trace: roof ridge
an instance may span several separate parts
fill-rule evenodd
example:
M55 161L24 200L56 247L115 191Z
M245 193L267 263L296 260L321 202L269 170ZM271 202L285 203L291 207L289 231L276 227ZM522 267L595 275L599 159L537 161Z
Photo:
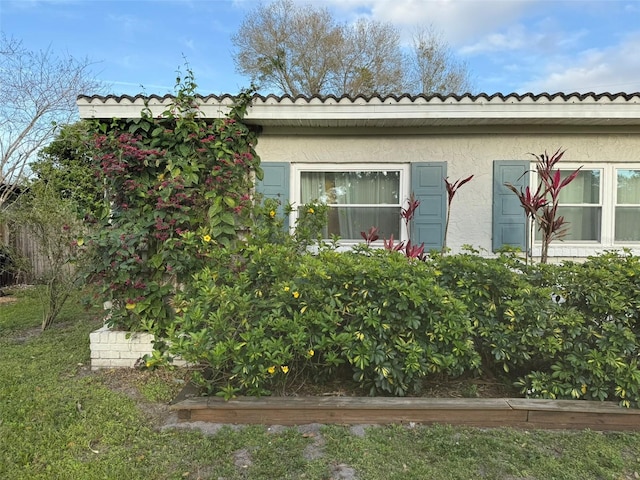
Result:
M558 92L553 93L543 92L535 94L531 92L521 93L514 92L505 94L500 92L489 94L484 92L473 94L468 92L463 94L448 93L420 94L414 95L406 93L400 94L376 95L368 95L359 94L355 96L345 95L337 96L332 94L326 95L314 95L310 96L300 95L293 96L289 94L279 95L271 93L264 95L257 93L252 96L254 100L258 99L262 102L273 101L280 103L287 100L293 103L301 101L309 103L319 100L321 103L350 101L354 103L359 100L363 100L368 103L374 100L385 103L390 101L399 102L406 99L413 103L418 100L429 101L437 99L441 101L452 100L459 102L465 100L477 101L482 100L491 101L497 99L503 100L514 99L518 101L529 99L536 101L543 99L551 100L561 99L565 101L575 97L581 101L591 97L597 101L604 98L611 100L618 99L630 100L635 97L640 97L640 92L619 92L615 93L607 92L596 93L592 92L574 92L570 93ZM125 100L133 103L138 100L158 100L162 102L169 101L176 97L171 94L160 95L156 94L118 95L111 94L105 95L79 95L77 100L84 100L89 102L114 100L119 103ZM195 97L205 102L214 101L234 100L235 95L229 94L217 95L213 94L203 95L197 94Z

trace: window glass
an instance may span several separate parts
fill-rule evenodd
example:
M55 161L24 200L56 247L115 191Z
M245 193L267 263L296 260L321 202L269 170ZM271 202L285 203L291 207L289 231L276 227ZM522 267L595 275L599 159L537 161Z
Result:
M617 172L617 204L627 204L640 205L640 170L625 170L619 169Z
M615 214L615 241L620 242L640 242L640 208L626 207L616 207Z
M560 193L559 200L560 204L600 204L600 180L601 174L600 170L587 170L581 169L576 178L562 189ZM561 179L565 180L574 170L563 170L561 173Z
M567 234L563 238L564 241L601 241L601 207L590 207L561 206L558 209L558 216L563 216L565 220L565 226L567 229Z
M610 164L592 165L580 170L575 179L560 191L558 215L564 217L567 233L561 240L567 242L596 242L605 247L611 247L624 242L640 243L640 167L636 164L632 165ZM576 168L565 165L560 174L562 180L566 179ZM540 231L536 231L535 239L539 241L541 237Z
M564 241L601 241L601 214L600 199L601 171L597 169L581 169L576 177L560 191L558 216L564 216L567 233L563 238ZM561 180L566 179L575 170L561 170Z
M636 242L640 241L640 170L622 169L618 169L616 177L616 192L617 204L615 210L615 241L620 242L632 241Z
M360 232L365 231L374 226L379 229L381 238L392 235L396 238L400 238L400 171L360 171L320 172L302 171L300 179L300 197L302 203L320 201L330 206L326 238L336 235L345 240L361 240Z

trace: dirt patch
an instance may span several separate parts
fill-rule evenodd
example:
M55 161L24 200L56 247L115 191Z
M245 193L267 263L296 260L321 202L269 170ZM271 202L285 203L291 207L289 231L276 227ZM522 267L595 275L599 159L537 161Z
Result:
M138 406L152 424L157 428L161 428L168 424L177 424L177 415L169 410L169 405L171 401L180 391L188 381L188 372L182 369L170 370L166 369L150 370L140 370L129 368L101 370L93 373L98 375L109 389L124 394L136 402Z
M471 377L455 379L432 379L423 381L416 392L409 393L407 397L450 398L507 398L520 397L521 395L514 387L489 375L479 377ZM274 395L283 396L369 396L369 392L362 389L354 382L347 378L338 378L332 381L320 385L308 384L290 384L285 392L274 392Z
M331 480L354 480L358 478L355 469L345 464L339 464L331 466Z
M3 304L13 303L17 301L17 298L12 296L0 296L0 305Z
M233 452L234 465L239 469L248 469L253 463L252 457L250 451L247 449L241 449Z

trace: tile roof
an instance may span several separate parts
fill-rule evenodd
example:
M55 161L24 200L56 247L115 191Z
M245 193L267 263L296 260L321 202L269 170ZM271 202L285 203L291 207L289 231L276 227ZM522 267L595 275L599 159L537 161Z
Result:
M348 100L354 102L360 100L368 102L376 100L386 103L391 100L399 102L405 99L415 102L421 99L428 101L436 99L443 101L452 99L458 101L466 100L477 101L482 99L491 100L498 98L502 100L512 99L519 101L530 99L536 101L542 99L552 100L559 99L567 101L571 99L584 100L590 98L597 100L604 98L611 100L620 99L628 101L634 98L640 99L640 92L630 93L619 92L615 93L604 92L600 93L589 92L585 93L574 92L570 93L548 93L544 92L538 94L528 93L521 94L515 93L504 94L500 93L489 94L485 93L473 94L469 93L461 94L435 94L427 95L423 94L415 95L406 94L381 96L377 95L368 96L360 95L354 97L347 95L337 96L333 95L319 96L306 96L302 95L294 96L287 94L280 96L272 94L265 95L255 94L253 99L258 99L263 102L270 101L281 102L287 100L296 102L301 100L309 103L315 100L325 103L329 101L339 101ZM165 102L174 98L170 93L162 96L156 94L146 95L139 94L134 96L126 95L117 96L113 95L81 95L77 98L92 101L96 100L104 102L108 100L114 100L118 102L125 101L132 102L143 99L152 99ZM210 94L205 96L197 94L198 98L205 102L210 101L221 102L227 99L231 100L235 97L230 94L215 95Z
M244 119L247 123L270 127L409 127L512 124L573 125L640 125L640 93L574 93L475 94L457 94L365 96L326 96L254 95L252 105ZM81 118L137 117L146 101L154 115L160 114L173 100L173 95L99 96L80 95L77 101ZM220 117L232 104L234 98L231 94L198 96L203 114L209 118Z

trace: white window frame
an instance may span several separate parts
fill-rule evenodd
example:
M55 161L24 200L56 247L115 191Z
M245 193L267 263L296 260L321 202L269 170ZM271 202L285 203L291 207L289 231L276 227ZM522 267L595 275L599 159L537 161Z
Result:
M640 164L614 164L612 176L612 186L614 197L611 213L612 217L611 224L611 242L615 247L640 246L640 242L628 241L615 241L615 211L617 206L619 206L617 196L618 189L617 188L617 170L640 170ZM620 204L620 206L626 206L631 204ZM636 208L640 208L639 204Z
M625 247L630 247L634 253L640 252L640 242L615 242L615 210L617 203L617 170L640 170L640 163L607 162L595 163L576 163L572 162L557 164L556 169L563 171L573 171L580 167L584 170L600 170L601 175L599 199L601 210L601 222L600 241L574 241L556 240L551 243L549 249L549 256L566 257L582 257L602 252L611 249L621 249ZM530 169L532 173L530 177L530 188L533 192L537 187L538 181L535 163L532 163ZM541 241L537 238L534 243L534 255L540 255ZM582 206L586 204L563 204L563 206Z
M294 208L293 208L290 219L290 224L293 228L298 217L297 207L301 206L301 172L342 172L381 171L399 171L399 191L400 205L403 209L407 206L410 192L410 164L404 163L330 163L316 163L312 164L302 163L293 163L291 171L291 200ZM349 239L347 240L340 240L340 245L350 246L364 242L364 238L362 241ZM400 223L401 241L408 241L403 222ZM382 245L382 238L374 243ZM401 222L400 216L398 221Z

